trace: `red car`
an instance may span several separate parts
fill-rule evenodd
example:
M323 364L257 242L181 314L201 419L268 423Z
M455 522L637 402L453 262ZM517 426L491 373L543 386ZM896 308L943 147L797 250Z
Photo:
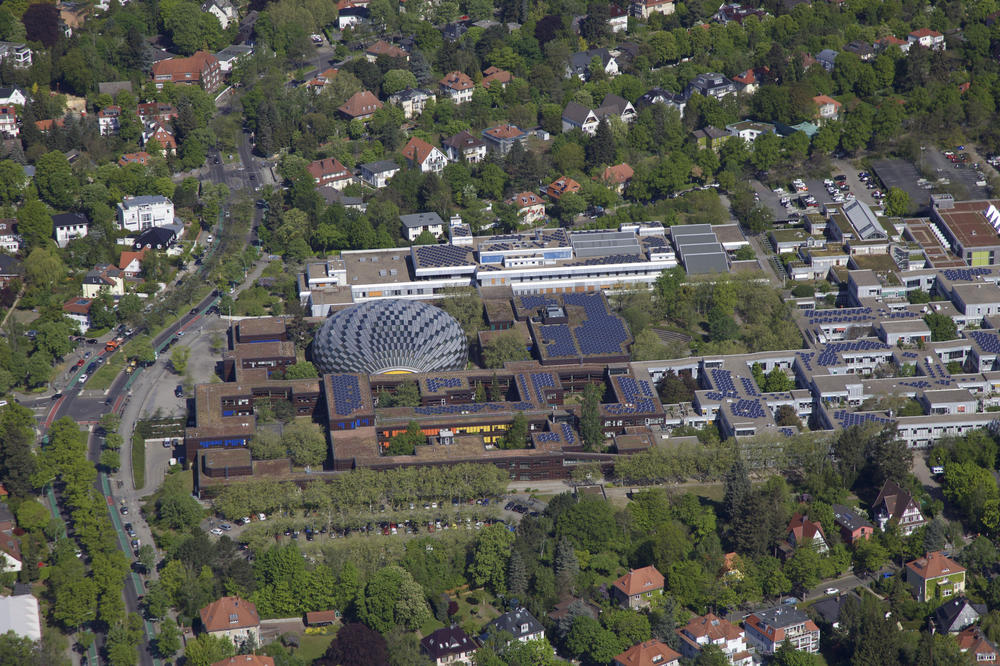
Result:
M83 366L85 362L85 359L81 359L76 363L75 367L78 368Z

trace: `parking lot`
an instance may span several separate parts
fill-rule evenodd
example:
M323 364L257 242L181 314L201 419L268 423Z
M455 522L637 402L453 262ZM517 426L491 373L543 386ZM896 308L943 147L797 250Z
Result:
M938 177L948 179L951 185L944 188L952 192L956 200L972 200L988 198L989 192L985 185L977 185L978 182L984 182L982 173L973 167L974 163L971 158L963 162L952 163L943 152L927 149L922 155L925 166L934 170ZM959 154L963 151L950 151Z
M815 199L817 212L825 204L834 203L834 195L829 193L823 178L801 177L802 181L808 190L800 194L796 194L791 182L781 184L780 187L785 190L785 194L776 193L759 181L753 180L751 184L760 202L771 210L775 220L779 222L789 220L795 222L800 215L806 211L805 203L795 203L809 194ZM849 189L841 193L849 192L866 204L872 206L879 205L872 195L873 190L869 189L858 177L859 170L849 162L842 160L833 161L830 179L838 175L844 176ZM781 203L782 197L788 197L793 203L792 208L787 208Z

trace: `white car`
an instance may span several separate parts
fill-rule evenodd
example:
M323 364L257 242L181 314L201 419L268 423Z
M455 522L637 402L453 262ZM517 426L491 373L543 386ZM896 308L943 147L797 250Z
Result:
M86 373L81 375L78 381L80 382L78 383L83 383L88 379L88 375Z
M830 587L825 590L825 594L828 595L835 595L839 594L839 589L834 587Z
M783 188L779 187L772 190L772 192L780 196L786 194L785 190Z
M222 536L223 532L220 528L214 528L210 530L211 534L218 536Z
M830 187L834 186L834 182L833 180L828 178L829 179L824 179L823 184L828 187Z

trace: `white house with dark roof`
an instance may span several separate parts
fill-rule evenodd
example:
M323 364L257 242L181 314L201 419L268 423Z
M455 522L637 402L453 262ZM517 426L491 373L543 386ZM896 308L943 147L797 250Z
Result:
M145 196L125 197L117 207L118 228L133 232L140 232L152 227L164 226L174 223L174 206L171 200L161 195L143 195Z
M464 160L470 163L478 163L485 159L487 151L486 142L464 130L442 141L442 145L447 156L452 161Z
M0 106L11 105L23 106L27 102L27 97L21 88L15 86L11 87L0 87Z
M52 215L53 225L53 233L56 243L60 248L64 248L71 240L87 236L89 228L89 221L85 216L79 213L65 213Z
M478 648L478 644L459 627L453 626L437 630L420 640L421 650L433 660L436 666L456 666L462 664L471 666L475 652Z
M421 213L408 214L399 216L406 235L408 241L414 241L422 232L426 231L432 234L436 237L440 237L444 231L444 223L440 216L435 212L425 212Z
M366 184L374 188L379 189L387 186L390 179L396 175L400 169L399 165L395 162L391 160L383 160L375 162L362 164L359 168L359 178Z
M525 642L544 638L544 628L538 620L526 609L522 607L515 610L506 612L488 624L487 633L497 631L509 633L515 641Z

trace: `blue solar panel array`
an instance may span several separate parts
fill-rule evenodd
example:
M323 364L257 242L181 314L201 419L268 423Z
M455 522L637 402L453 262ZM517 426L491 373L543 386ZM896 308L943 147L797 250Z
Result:
M444 388L461 388L463 384L461 378L449 378L431 377L426 380L427 387L430 392L437 392Z
M785 436L791 437L796 435L796 429L789 427L782 427L778 430Z
M572 444L575 442L575 436L572 427L567 423L563 422L560 425L562 431L563 437L567 443Z
M333 393L335 414L339 416L348 416L363 407L358 377L354 375L331 375L331 382Z
M448 244L446 245L439 245L417 246L414 250L417 261L418 267L441 267L470 265L474 263L470 257L468 248Z
M984 351L991 353L1000 353L1000 338L995 334L982 331L971 331L967 333Z
M839 410L834 413L834 417L840 424L842 428L846 428L871 422L885 424L892 423L890 419L866 413L852 413L845 410Z
M622 255L608 255L575 261L570 265L579 266L587 266L632 263L636 263L644 261L643 257L639 255Z
M900 382L900 384L920 389L925 389L931 387L931 383L925 380L918 380L916 381L906 381Z
M977 267L969 269L945 269L943 272L944 277L950 281L970 281L979 276L991 275L993 271L988 268Z
M911 358L915 359L919 357L919 354L918 354L914 352L904 352L903 354L904 358Z
M637 404L641 401L650 399L655 395L649 382L640 381L633 377L629 376L618 376L616 380L627 403Z
M628 335L621 320L607 311L604 300L600 294L568 294L563 297L565 305L583 307L586 314L586 321L573 329L582 354L619 354L624 351L623 346L628 340Z
M530 376L535 396L540 404L547 403L544 388L555 388L556 384L552 375L548 373L532 373Z
M554 306L558 305L558 301L556 299L544 296L534 295L525 295L518 298L523 309L531 309L533 310L552 305Z
M722 369L712 369L710 373L713 385L720 391L722 397L736 398L740 396L730 371Z
M861 307L859 308L852 308L823 310L809 309L803 311L803 315L810 325L821 324L861 322L871 320L873 316L871 307Z
M653 400L648 398L639 398L633 404L617 403L613 403L604 405L605 409L611 414L617 415L630 414L640 414L651 413L655 411L655 404Z
M815 355L812 351L807 353L800 353L799 355L801 360L807 371L812 372L812 360Z
M759 400L753 400L741 399L732 404L731 408L734 415L744 418L761 418L766 416L767 412L761 404Z
M745 377L740 377L741 383L746 393L750 396L756 396L760 395L758 388L755 381L753 379Z
M540 326L539 328L543 340L549 340L552 342L545 346L547 355L551 357L574 356L578 355L575 343L569 326L564 324L551 324Z
M555 443L560 441L560 437L559 433L553 432L545 432L537 434L537 440L541 442L548 443Z
M513 403L499 402L489 402L487 403L464 404L458 405L440 405L415 407L414 410L417 414L426 415L448 415L468 413L475 413L491 411L495 412L500 411L526 411L534 408L531 402L517 402Z
M885 350L889 349L888 345L880 342L865 340L855 340L857 341L828 343L820 354L817 360L818 364L825 367L832 365L838 361L837 354L843 352L866 351Z

